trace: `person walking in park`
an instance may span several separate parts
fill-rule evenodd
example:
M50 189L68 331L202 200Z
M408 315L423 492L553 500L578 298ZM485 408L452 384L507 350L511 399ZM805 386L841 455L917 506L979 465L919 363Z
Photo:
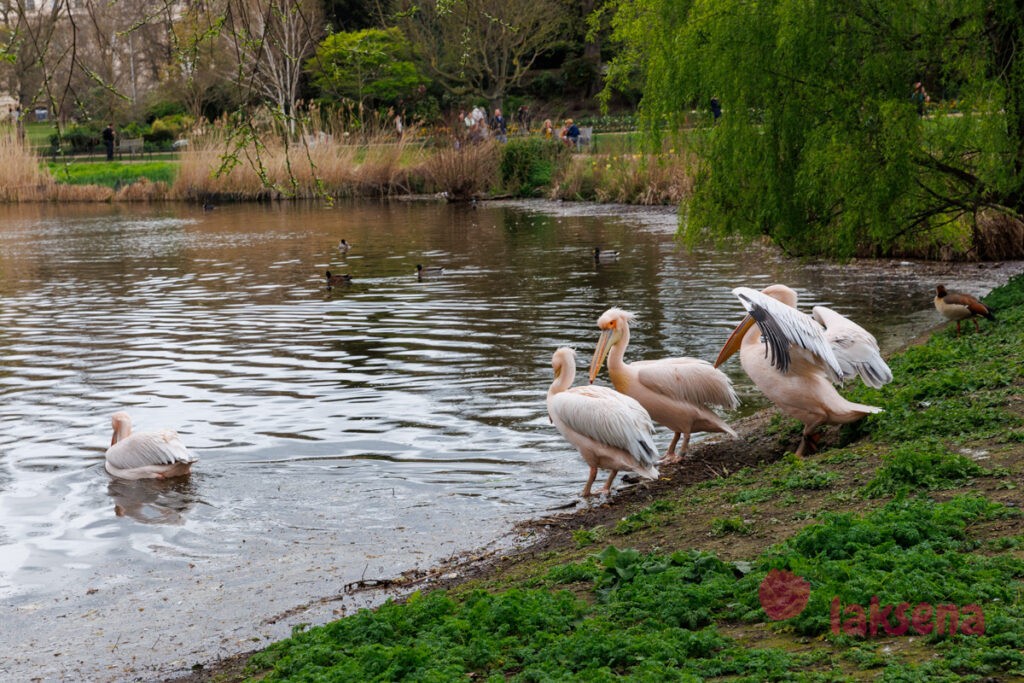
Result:
M106 150L106 157L108 161L112 161L114 157L114 148L115 136L116 136L113 123L109 123L107 127L103 130L102 135L103 142Z
M921 82L915 82L911 97L911 99L915 106L920 117L925 117L927 104L930 102L930 98L926 90Z
M492 130L494 130L496 138L502 143L507 142L507 125L500 108L494 109L494 117L492 121Z

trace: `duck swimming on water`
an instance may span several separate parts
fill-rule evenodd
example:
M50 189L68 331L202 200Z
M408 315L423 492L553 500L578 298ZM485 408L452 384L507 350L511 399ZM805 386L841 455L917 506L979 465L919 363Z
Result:
M616 251L601 250L600 247L595 247L593 252L595 262L610 262L618 259L620 252Z
M325 272L325 276L327 283L327 287L330 288L334 286L351 284L352 280L352 276L349 274L337 274L333 275L329 270Z
M425 267L418 263L416 267L417 273L417 277L420 279L439 276L443 274L444 268L436 266Z

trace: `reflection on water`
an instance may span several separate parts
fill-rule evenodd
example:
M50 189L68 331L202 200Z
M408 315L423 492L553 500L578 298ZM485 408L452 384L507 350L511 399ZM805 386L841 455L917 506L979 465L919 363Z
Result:
M184 520L184 514L197 503L195 488L189 476L170 479L154 479L128 480L111 478L107 488L107 493L114 502L114 514L119 517L127 516L142 524L181 524Z
M15 672L50 672L55 677L117 679L123 671L175 668L253 646L251 638L284 636L291 623L272 615L287 613L307 622L332 616L293 609L357 579L388 576L486 542L508 528L510 520L573 500L586 472L578 457L548 424L544 401L553 349L569 343L586 363L596 337L595 318L611 304L639 314L628 357L635 360L681 354L711 359L743 311L730 288L785 282L800 291L803 309L823 303L858 319L889 349L934 320L930 299L935 276L919 265L892 263L868 269L792 264L761 250L681 252L671 237L676 219L672 212L533 204L468 207L396 202L314 207L221 207L214 213L186 207L3 207L0 211L0 421L0 593L6 616L0 648ZM176 482L112 482L101 467L112 413L127 409L139 431L174 427L200 459L191 478ZM728 366L749 409L760 400L735 363ZM351 274L352 284L326 289L324 271ZM617 261L595 264L593 247L621 251ZM444 267L444 276L419 280L415 265ZM169 632L181 641L170 650L150 646ZM347 254L336 249L342 237L353 246Z

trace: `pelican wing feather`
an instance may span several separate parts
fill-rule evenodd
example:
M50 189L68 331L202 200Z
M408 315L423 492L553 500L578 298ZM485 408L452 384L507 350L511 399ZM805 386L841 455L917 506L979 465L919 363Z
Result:
M728 409L736 409L740 403L727 375L717 369L709 362L694 358L674 358L662 360L633 362L631 366L637 369L639 382L653 391L676 400L699 406L717 406Z
M601 443L627 451L646 468L655 466L658 454L653 441L654 426L647 412L636 400L605 387L588 386L578 387L551 396L551 409L566 426Z
M835 384L842 381L843 370L824 334L821 326L810 317L787 305L765 294L746 287L739 287L732 290L759 327L770 364L782 373L789 372L791 361L791 346L803 349L818 360Z
M882 357L875 337L862 327L833 310L823 306L817 306L812 309L812 315L825 329L825 337L831 346L842 369L844 379L860 376L863 382L869 386L877 389L893 380L892 372Z
M108 449L105 459L114 467L125 470L156 465L172 465L176 463L192 463L197 461L197 457L187 450L174 430L160 430L152 432L137 432L117 442Z

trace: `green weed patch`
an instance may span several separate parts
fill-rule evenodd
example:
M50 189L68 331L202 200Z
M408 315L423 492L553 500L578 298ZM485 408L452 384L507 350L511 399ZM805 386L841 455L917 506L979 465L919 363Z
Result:
M1024 673L1024 607L1021 596L1024 562L1004 555L986 557L970 554L979 544L967 533L972 524L1015 514L1006 508L977 497L959 497L943 504L921 499L895 501L871 515L830 515L765 554L753 565L723 562L711 553L692 551L661 554L609 547L583 562L560 565L547 572L548 589L513 589L498 593L475 591L457 600L442 592L413 595L405 604L389 603L375 611L365 610L329 625L298 633L252 658L251 667L268 681L389 680L486 680L541 681L574 680L686 680L692 677L739 676L754 680L790 677L796 667L818 667L827 657L822 652L797 654L774 648L750 648L722 635L715 624L725 621L765 622L757 589L770 569L786 569L807 579L812 590L804 612L782 623L784 629L809 636L824 636L840 646L854 646L859 640L832 630L832 600L869 606L874 596L883 604L979 605L985 612L984 634L968 636L932 635L927 642L945 656L940 662L898 664L906 676L955 676L957 671ZM850 656L867 667L881 662L866 647L853 649ZM594 600L581 600L562 586L583 586Z
M107 162L62 163L48 162L47 168L53 178L59 183L78 185L97 185L109 187L125 186L143 178L151 182L164 182L170 184L174 181L178 166L177 162L167 162L155 161L135 163Z
M992 473L967 457L950 451L936 439L925 439L908 443L893 449L889 454L883 457L883 464L874 477L862 490L868 498L902 494L918 489L930 490L955 488L974 477Z

